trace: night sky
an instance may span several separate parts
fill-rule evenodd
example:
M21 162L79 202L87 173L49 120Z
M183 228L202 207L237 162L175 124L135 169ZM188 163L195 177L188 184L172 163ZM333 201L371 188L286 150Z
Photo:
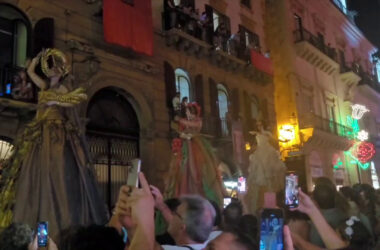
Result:
M380 0L347 0L348 7L350 10L354 10L358 12L358 14L355 20L357 25L363 32L370 41L376 46L380 49Z

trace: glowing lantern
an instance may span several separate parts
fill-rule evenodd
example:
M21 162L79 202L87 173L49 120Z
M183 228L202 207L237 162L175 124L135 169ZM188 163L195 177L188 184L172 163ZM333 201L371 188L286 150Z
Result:
M250 143L247 142L245 145L245 147L246 151L250 151L251 150L251 146Z
M356 104L351 106L352 108L352 116L353 118L358 120L361 119L366 112L370 112L369 111L364 105Z
M280 142L282 142L286 143L295 139L295 131L294 126L290 125L282 125L279 131L279 138Z

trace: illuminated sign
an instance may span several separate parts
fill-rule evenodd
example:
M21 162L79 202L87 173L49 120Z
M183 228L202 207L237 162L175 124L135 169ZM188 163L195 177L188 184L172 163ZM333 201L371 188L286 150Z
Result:
M366 112L370 112L369 111L366 107L366 106L358 104L355 104L351 106L352 108L352 116L353 118L358 120L361 119Z

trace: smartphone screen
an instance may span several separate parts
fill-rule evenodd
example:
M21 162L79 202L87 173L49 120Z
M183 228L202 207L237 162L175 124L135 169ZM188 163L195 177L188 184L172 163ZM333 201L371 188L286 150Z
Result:
M38 247L43 247L47 246L48 242L48 222L39 222L37 226L37 233Z
M290 172L286 174L285 189L285 205L290 208L294 208L298 207L299 202L298 197L298 176L294 172Z
M241 177L238 178L238 190L240 193L245 192L246 192L246 178L241 176Z
M229 196L228 198L224 198L223 203L223 207L225 208L231 203L231 199Z
M141 168L141 160L139 159L133 159L131 162L131 166L129 166L127 181L127 185L129 186L138 187L139 183L138 178L138 173L140 172Z
M283 230L284 222L283 213L281 209L264 209L261 215L260 239L260 250L284 250L283 237Z

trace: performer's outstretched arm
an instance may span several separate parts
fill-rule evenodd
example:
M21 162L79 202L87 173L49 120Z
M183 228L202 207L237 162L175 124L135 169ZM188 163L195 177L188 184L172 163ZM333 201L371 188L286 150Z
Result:
M40 53L34 58L33 58L27 70L27 72L29 76L35 85L41 89L41 90L45 90L47 87L48 86L44 80L38 76L35 72L36 65L37 65L41 57L42 53Z

